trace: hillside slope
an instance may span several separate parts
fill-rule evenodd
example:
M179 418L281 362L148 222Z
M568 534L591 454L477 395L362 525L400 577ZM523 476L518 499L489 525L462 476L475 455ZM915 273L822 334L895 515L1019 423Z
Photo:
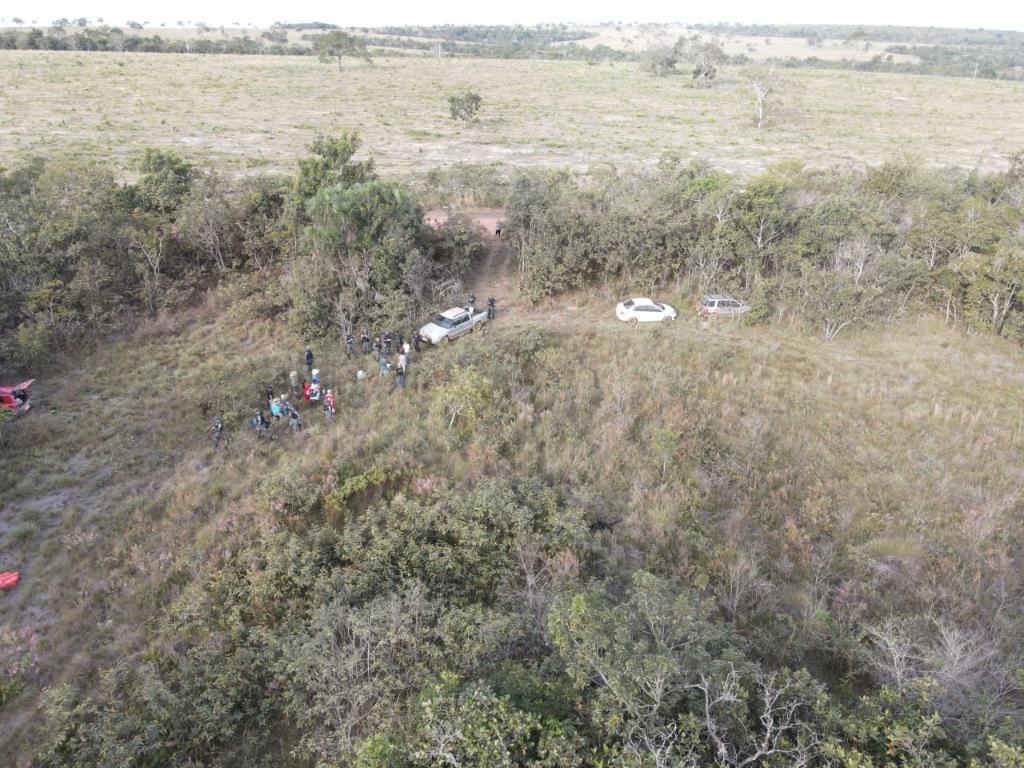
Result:
M407 389L394 391L392 379L354 380L365 359L347 360L339 345L314 347L323 378L340 392L336 423L309 409L304 432L259 443L244 425L268 383L281 390L303 347L275 320L253 320L252 298L230 286L211 293L203 306L147 323L39 381L40 408L6 430L0 453L0 568L22 568L23 583L0 599L6 665L26 687L1 710L5 758L20 766L46 737L37 707L43 690L67 683L84 696L106 668L203 644L208 619L196 620L189 639L168 617L203 610L211 586L239 567L269 531L305 532L322 525L343 533L375 505L476 488L497 478L530 478L557 492L562 516L590 523L590 532L564 551L577 563L565 578L624 578L641 567L701 588L767 664L807 664L839 691L884 673L864 661L857 639L888 616L928 616L949 626L988 626L996 647L1012 636L1014 621L1006 595L1020 595L1024 363L1015 345L986 336L963 336L930 319L906 320L888 330L825 344L786 327L703 326L686 318L662 328L627 328L610 317L610 295L578 295L532 309L502 295L517 311L499 316L488 334L414 356ZM208 758L238 760L270 743L281 758L302 739L301 727L241 747L239 742L209 744ZM227 412L230 444L215 451L206 428L215 412ZM310 598L281 598L290 612ZM249 628L275 626L250 617Z

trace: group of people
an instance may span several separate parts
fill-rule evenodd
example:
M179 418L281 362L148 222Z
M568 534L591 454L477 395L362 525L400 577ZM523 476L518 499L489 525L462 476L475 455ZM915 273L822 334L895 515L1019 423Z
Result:
M406 340L400 332L387 332L382 335L377 335L371 338L367 330L363 330L359 340L359 347L363 355L372 353L375 359L379 361L381 356L390 357L394 349L400 352L404 350L407 356L413 350L418 353L421 351L421 342L419 334L414 330L410 335L411 342ZM356 339L351 332L345 336L346 354L350 357L356 353Z
M286 420L290 429L295 431L301 430L304 425L301 414L293 401L300 396L307 404L320 406L327 420L333 419L337 413L337 402L334 390L325 386L321 378L319 369L315 367L315 357L311 349L307 348L303 357L309 377L300 377L297 370L290 371L288 378L289 390L276 395L272 386L267 386L265 393L266 402L258 408L249 423L259 438L271 436L273 423ZM412 344L399 333L387 333L371 341L365 330L360 341L364 355L372 352L379 365L379 375L384 378L394 371L396 387L404 387L406 374L412 350L420 351L420 340L418 334L412 333ZM215 447L220 445L225 436L225 426L222 416L217 416L209 430L212 434ZM348 355L354 354L354 337L350 333L345 338ZM361 368L357 374L357 380L364 380L367 374Z
M275 395L272 385L266 388L266 405L261 405L250 420L250 425L260 437L269 437L272 432L271 418L275 421L287 420L290 430L297 431L304 427L302 418L291 398L301 396L303 400L312 405L320 405L327 419L333 419L337 412L336 396L333 389L325 387L320 377L320 370L314 367L315 357L311 349L307 348L303 358L309 376L301 378L295 369L289 373L289 392ZM403 388L412 353L421 351L421 338L415 329L406 340L400 332L389 332L371 337L365 328L359 339L359 349L364 356L372 353L379 366L379 377L395 376L395 388ZM213 434L214 446L219 446L225 435L225 426L222 416L217 416L209 430ZM356 354L356 337L350 332L345 335L346 354L350 358ZM487 301L487 317L492 320L496 313L496 300L490 297ZM366 371L360 368L355 377L360 381L367 379ZM468 306L472 307L476 299L471 295ZM270 418L265 414L265 409L269 410Z
M307 403L321 405L326 418L333 419L337 412L337 405L334 390L325 387L320 377L320 370L314 367L314 356L312 350L306 349L304 357L309 375L308 379L304 377L300 380L298 372L293 370L289 374L289 391L275 395L273 386L268 385L265 392L266 404L257 408L254 416L250 419L249 424L260 438L272 436L272 423L287 420L289 428L293 431L301 430L304 424L299 411L292 399L300 394ZM222 416L217 416L209 430L212 434L215 447L219 446L225 436L225 426ZM269 411L269 419L265 411Z

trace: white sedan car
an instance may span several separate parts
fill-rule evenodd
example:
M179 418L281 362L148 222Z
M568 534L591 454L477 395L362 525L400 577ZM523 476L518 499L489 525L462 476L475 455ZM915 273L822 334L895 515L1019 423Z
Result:
M656 302L649 298L632 298L619 303L616 307L615 312L617 318L625 322L635 323L641 322L670 321L676 319L677 313L675 309L667 304Z

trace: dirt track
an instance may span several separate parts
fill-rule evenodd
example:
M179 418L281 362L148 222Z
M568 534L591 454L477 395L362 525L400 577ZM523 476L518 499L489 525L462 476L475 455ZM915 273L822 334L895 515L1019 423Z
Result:
M504 235L500 238L496 236L496 228L505 218L505 208L471 208L453 211L469 218L479 225L487 253L485 259L477 265L467 284L468 291L473 293L481 305L489 297L496 298L500 315L514 315L522 308L520 302L519 277L516 270L513 250ZM448 209L431 209L424 214L424 219L428 226L439 227L449 219Z

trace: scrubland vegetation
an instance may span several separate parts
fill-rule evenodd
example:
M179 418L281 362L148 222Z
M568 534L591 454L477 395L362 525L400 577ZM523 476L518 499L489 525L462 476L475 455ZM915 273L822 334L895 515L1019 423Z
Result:
M35 410L0 427L0 568L21 568L23 583L0 598L0 734L4 764L44 766L434 766L1019 768L1024 762L1023 534L1020 458L1024 449L1024 302L1024 164L1017 154L990 173L896 154L876 164L782 162L742 176L662 150L657 164L611 163L587 171L465 164L392 175L353 131L317 136L280 174L230 173L218 157L151 147L131 157L72 152L12 158L0 175L0 376L37 375ZM406 330L498 276L506 288L490 330L414 356L405 390L385 378L358 379L340 337L363 328ZM307 344L340 404L336 421L307 409L305 430L264 441L244 426L269 387L281 392ZM610 309L624 295L650 293L679 307L681 319L655 328L623 326ZM726 290L753 304L741 322L702 323L688 315L695 298ZM456 210L473 204L503 207L502 240L480 231ZM654 93L716 94L715 89L643 74ZM508 92L483 88L481 123L511 110ZM452 215L437 229L423 224L426 206L450 206ZM227 421L227 444L213 446L207 427L217 414ZM432 107L447 125L448 89Z

